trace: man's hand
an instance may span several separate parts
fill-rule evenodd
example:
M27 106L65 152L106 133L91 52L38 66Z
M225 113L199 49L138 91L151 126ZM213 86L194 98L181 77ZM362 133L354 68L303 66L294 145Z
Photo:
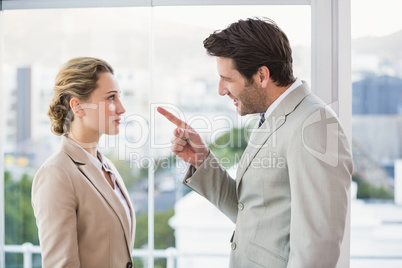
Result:
M209 155L210 151L201 137L192 127L185 122L181 120L163 108L159 107L158 106L157 111L164 116L170 121L178 127L173 131L173 136L171 140L172 145L171 149L175 154L186 162L191 164L197 169L204 162L205 158Z

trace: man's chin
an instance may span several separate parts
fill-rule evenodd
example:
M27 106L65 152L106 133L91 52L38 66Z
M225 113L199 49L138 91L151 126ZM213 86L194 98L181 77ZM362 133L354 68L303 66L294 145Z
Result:
M237 112L240 116L244 116L248 114L248 113L243 110L242 110L240 106L238 106L236 110L237 110Z
M238 112L239 115L242 116L248 115L248 113L242 113Z

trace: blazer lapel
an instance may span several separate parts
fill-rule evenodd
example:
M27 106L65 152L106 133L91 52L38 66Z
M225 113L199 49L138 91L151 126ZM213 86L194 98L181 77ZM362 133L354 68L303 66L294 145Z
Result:
M268 117L260 128L254 130L249 141L248 145L245 150L240 160L238 165L238 169L236 175L237 188L239 187L240 183L245 172L248 168L258 152L259 152L262 147L267 147L266 141L272 137L272 145L275 146L278 141L276 139L281 137L276 137L276 135L273 135L277 129L279 129L286 121L286 116L295 110L295 109L306 96L310 94L308 86L303 81L303 84L295 89L291 92L281 102L273 111Z
M264 147L266 142L272 135L277 129L283 125L286 119L283 110L283 108L280 104L273 112L265 121L263 125L259 129L255 129L240 160L239 165L236 176L237 188L245 172L255 157L262 147Z
M73 142L68 139L69 138L62 136L62 150L66 152L70 157L77 165L82 174L89 180L96 190L100 193L116 214L119 219L125 234L128 248L130 247L131 233L125 210L121 203L119 199L104 177L104 174L93 164L84 151ZM118 181L120 187L126 189L122 186L122 181ZM116 178L119 177L117 170L112 170L116 173ZM126 198L128 197L127 193L122 190L122 191ZM131 205L129 210L132 210ZM130 254L131 256L131 251L129 248Z
M130 229L128 224L125 229L125 231L127 244L130 248L131 246L131 242L130 242L133 237L135 224L135 213L131 203L129 194L125 186L124 182L119 173L113 164L112 162L107 159L106 160L108 165L115 175L117 183L118 184L121 191L126 200L130 210L131 222L131 229ZM126 217L125 210L124 212L124 216ZM131 249L129 248L130 252L131 255Z

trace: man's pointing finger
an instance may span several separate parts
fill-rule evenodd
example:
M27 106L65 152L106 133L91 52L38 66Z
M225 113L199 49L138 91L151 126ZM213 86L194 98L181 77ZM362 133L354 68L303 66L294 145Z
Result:
M158 107L157 110L159 113L165 117L170 121L177 126L177 127L186 129L189 128L189 125L183 121L178 118L174 115L163 108L162 107Z

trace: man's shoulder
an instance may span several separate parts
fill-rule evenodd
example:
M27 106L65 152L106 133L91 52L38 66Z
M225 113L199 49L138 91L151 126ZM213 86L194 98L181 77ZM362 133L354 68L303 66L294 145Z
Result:
M326 103L316 95L312 93L310 93L301 101L299 107L297 107L301 109L295 109L299 112L303 112L303 111L307 114L316 112L316 111L324 109L329 111L333 111L330 105Z
M314 94L309 94L303 99L292 113L287 116L287 123L291 125L294 129L305 130L307 126L321 127L325 129L329 123L340 123L337 115L334 111L331 106L326 103Z

